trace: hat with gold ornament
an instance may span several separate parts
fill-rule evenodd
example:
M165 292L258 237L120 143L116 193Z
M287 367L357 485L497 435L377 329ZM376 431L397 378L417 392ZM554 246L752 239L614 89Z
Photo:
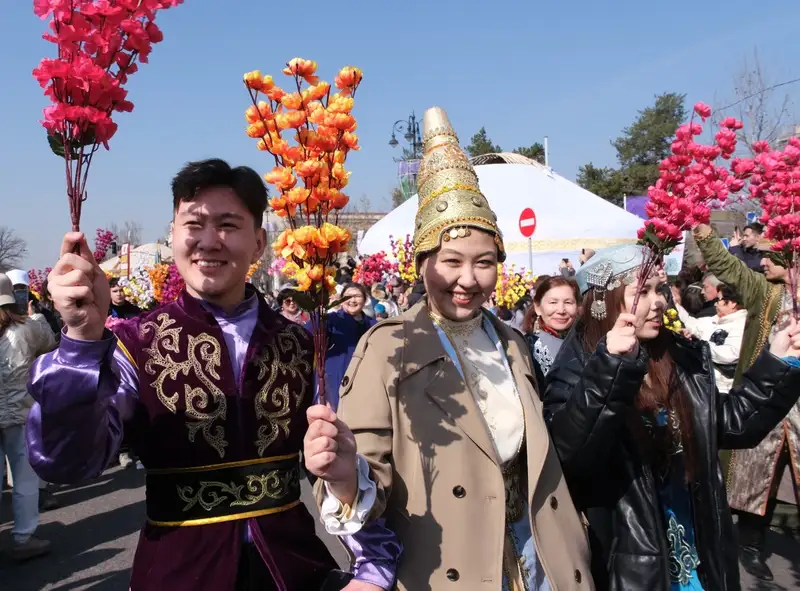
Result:
M419 204L415 221L414 242L414 257L418 266L421 257L438 249L443 243L470 235L470 229L478 229L492 234L498 249L499 262L505 261L505 251L501 233L497 224L497 218L484 195L480 191L477 176L473 167L463 150L444 110L435 106L425 112L423 120L423 154L417 177Z

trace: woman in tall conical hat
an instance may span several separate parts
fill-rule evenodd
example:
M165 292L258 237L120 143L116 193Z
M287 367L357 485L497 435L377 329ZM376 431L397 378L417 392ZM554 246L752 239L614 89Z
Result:
M584 299L582 316L565 340L548 374L544 405L549 426L575 501L587 516L593 553L593 578L598 588L613 591L740 591L737 545L718 454L720 450L754 447L790 411L800 394L800 328L795 324L776 335L768 351L763 351L739 384L721 396L715 385L714 370L707 342L689 340L663 327L667 278L656 270L640 281L644 259L642 246L626 244L600 250L577 272L576 279Z
M392 587L388 575L396 575L399 590L451 589L457 580L461 589L547 590L592 589L587 540L544 423L532 365L524 339L481 308L494 289L505 250L495 214L480 191L476 174L442 108L431 108L424 115L424 154L418 175L419 201L414 238L414 255L426 288L426 297L402 315L380 323L362 338L341 384L339 415L320 405L309 411L310 427L305 441L306 467L319 478L316 491L326 529L337 536L357 532L366 524L379 524L394 533L404 548L398 564L383 563L383 581L360 572L362 565L356 564L356 579L384 589Z

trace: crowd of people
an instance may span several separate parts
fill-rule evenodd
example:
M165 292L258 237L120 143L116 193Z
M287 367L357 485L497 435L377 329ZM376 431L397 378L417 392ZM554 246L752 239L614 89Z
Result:
M147 514L132 570L131 591L181 590L448 589L457 581L466 589L739 590L739 565L761 581L772 580L764 543L769 526L796 527L800 470L800 329L793 315L788 270L772 262L758 224L749 224L728 249L709 226L693 230L700 255L672 279L658 269L644 277L642 248L631 244L582 252L576 266L566 259L509 310L491 300L506 249L496 219L443 111L435 107L424 114L425 142L413 252L419 279L411 285L392 273L371 286L353 282L357 260L337 262L338 306L327 315L328 347L325 359L326 404L315 404L312 324L294 284L263 295L246 282L244 270L263 254L267 238L260 224L268 197L256 172L217 160L189 163L173 180L174 257L186 287L177 300L148 311L129 304L116 279L107 280L80 233L66 234L59 259L39 297L33 299L24 280L0 276L0 447L13 475L14 556L21 560L48 552L49 543L34 537L43 483L72 483L98 475L117 458L124 466L137 462L147 470ZM299 492L300 465L312 479L322 523L350 549L352 572L341 572L317 535Z

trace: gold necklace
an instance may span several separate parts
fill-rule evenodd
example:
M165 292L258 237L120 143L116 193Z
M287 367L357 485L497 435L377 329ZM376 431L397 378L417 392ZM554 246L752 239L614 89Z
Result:
M467 337L473 334L474 332L482 327L483 318L480 311L472 318L462 321L455 321L448 319L429 310L430 317L433 323L441 328L448 336L455 337Z

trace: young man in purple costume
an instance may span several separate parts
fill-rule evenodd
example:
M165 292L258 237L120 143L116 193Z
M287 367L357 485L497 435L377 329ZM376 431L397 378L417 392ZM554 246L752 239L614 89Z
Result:
M132 570L131 591L285 591L321 589L337 565L315 533L314 521L300 501L299 453L307 427L305 412L313 397L313 344L308 332L272 311L255 288L246 284L247 269L263 255L267 237L260 224L267 204L267 190L256 171L215 159L187 164L173 180L173 252L186 287L176 301L115 326L114 335L104 328L110 297L108 282L81 233L66 234L59 260L49 277L49 290L66 326L58 350L37 360L28 387L36 402L28 421L27 440L31 465L47 482L70 483L99 475L117 454L123 433L147 469L147 521L142 530ZM351 581L347 590L363 588L361 581Z

